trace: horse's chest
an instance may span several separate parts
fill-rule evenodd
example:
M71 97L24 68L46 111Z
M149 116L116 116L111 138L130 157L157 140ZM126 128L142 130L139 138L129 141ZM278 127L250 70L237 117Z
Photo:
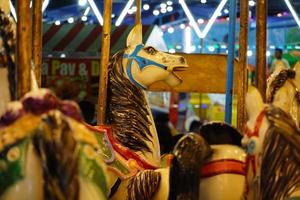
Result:
M0 153L0 197L6 190L6 189L13 185L18 181L23 179L25 175L26 155L27 150L29 145L29 139L25 139L21 141L4 150L4 151Z

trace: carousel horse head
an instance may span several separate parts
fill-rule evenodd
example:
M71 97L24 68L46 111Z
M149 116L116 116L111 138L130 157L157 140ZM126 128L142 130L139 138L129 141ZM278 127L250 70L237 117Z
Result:
M298 108L300 105L300 95L299 91L300 85L300 63L297 63L293 70L291 69L285 69L276 74L272 80L268 85L267 102L279 107L290 114L296 123L299 128L300 112Z
M278 97L273 99L272 104L268 105L264 104L260 94L256 88L250 86L246 99L246 105L248 116L248 121L246 125L245 134L242 142L247 150L246 169L247 175L246 196L251 199L285 199L293 195L300 183L299 173L300 173L299 155L300 149L300 135L294 122L288 112L276 106L281 104L282 100Z
M176 71L182 70L187 67L187 63L185 59L181 56L173 55L159 51L154 48L150 46L145 46L142 42L142 25L136 25L132 30L129 35L127 39L127 46L124 53L123 58L123 66L127 76L130 81L137 86L141 88L146 89L153 83L159 81L163 81L172 87L179 85L183 81L173 72Z

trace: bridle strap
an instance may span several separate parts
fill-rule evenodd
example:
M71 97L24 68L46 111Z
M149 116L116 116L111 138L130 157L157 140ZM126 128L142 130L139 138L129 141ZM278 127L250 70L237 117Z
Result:
M246 134L248 137L252 137L254 136L259 137L259 131L262 124L263 119L265 115L266 109L265 107L259 114L256 119L255 124L254 130L253 132L246 126L245 130Z
M249 138L252 137L259 137L259 131L261 127L263 120L265 116L266 110L266 108L264 108L259 114L256 119L255 124L255 126L253 132L252 132L247 125L245 128L245 133ZM252 170L253 176L255 176L257 175L256 162L256 156L254 155L247 154L246 159L246 174L248 171L250 166L252 166ZM246 194L248 194L249 190L249 186L247 182L246 183Z
M143 44L140 44L136 46L134 50L131 54L125 54L124 53L123 58L127 58L128 60L126 71L129 78L132 83L141 88L145 90L146 88L146 87L137 82L133 77L132 72L132 64L134 60L137 64L140 70L142 70L149 65L165 69L168 67L166 66L151 60L144 57L138 56L138 53L142 50L144 46Z

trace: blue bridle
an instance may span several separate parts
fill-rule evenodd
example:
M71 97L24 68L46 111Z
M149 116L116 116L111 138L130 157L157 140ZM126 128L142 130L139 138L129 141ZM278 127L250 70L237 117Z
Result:
M133 78L132 73L132 64L133 60L136 61L140 70L143 70L145 67L150 65L165 69L166 67L166 66L159 63L153 61L149 59L139 56L138 57L138 53L142 50L144 46L143 44L138 44L140 45L137 45L133 52L130 54L125 54L124 53L123 58L127 58L129 59L126 70L128 76L131 82L135 84L137 86L145 90L146 88L140 84Z

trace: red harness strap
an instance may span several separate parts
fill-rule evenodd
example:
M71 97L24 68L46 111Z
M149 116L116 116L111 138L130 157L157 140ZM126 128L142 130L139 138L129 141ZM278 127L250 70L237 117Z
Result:
M249 128L250 127L245 126L245 134L246 134L248 138L255 137L259 137L259 131L262 124L262 122L265 116L266 109L263 109L257 117L256 120L254 129L253 133ZM247 154L246 161L246 174L248 171L250 166L252 166L252 172L255 177L257 173L256 164L256 156L254 155ZM249 186L246 181L246 192L247 194L249 190Z
M246 125L245 129L245 133L249 138L254 136L258 137L259 135L259 130L262 124L263 119L265 115L266 109L263 109L257 117L256 120L254 129L253 133Z
M113 138L112 131L113 131L111 127L109 126L96 126L95 128L106 131L109 139L112 145L114 150L116 151L127 160L132 159L136 161L139 166L145 169L151 169L153 170L158 168L150 164L135 153L131 151L127 148L118 143L114 137Z
M240 175L245 176L245 163L241 161L234 159L222 159L218 160L215 160L205 164L200 170L201 172L201 177L204 178L224 174L236 174Z

